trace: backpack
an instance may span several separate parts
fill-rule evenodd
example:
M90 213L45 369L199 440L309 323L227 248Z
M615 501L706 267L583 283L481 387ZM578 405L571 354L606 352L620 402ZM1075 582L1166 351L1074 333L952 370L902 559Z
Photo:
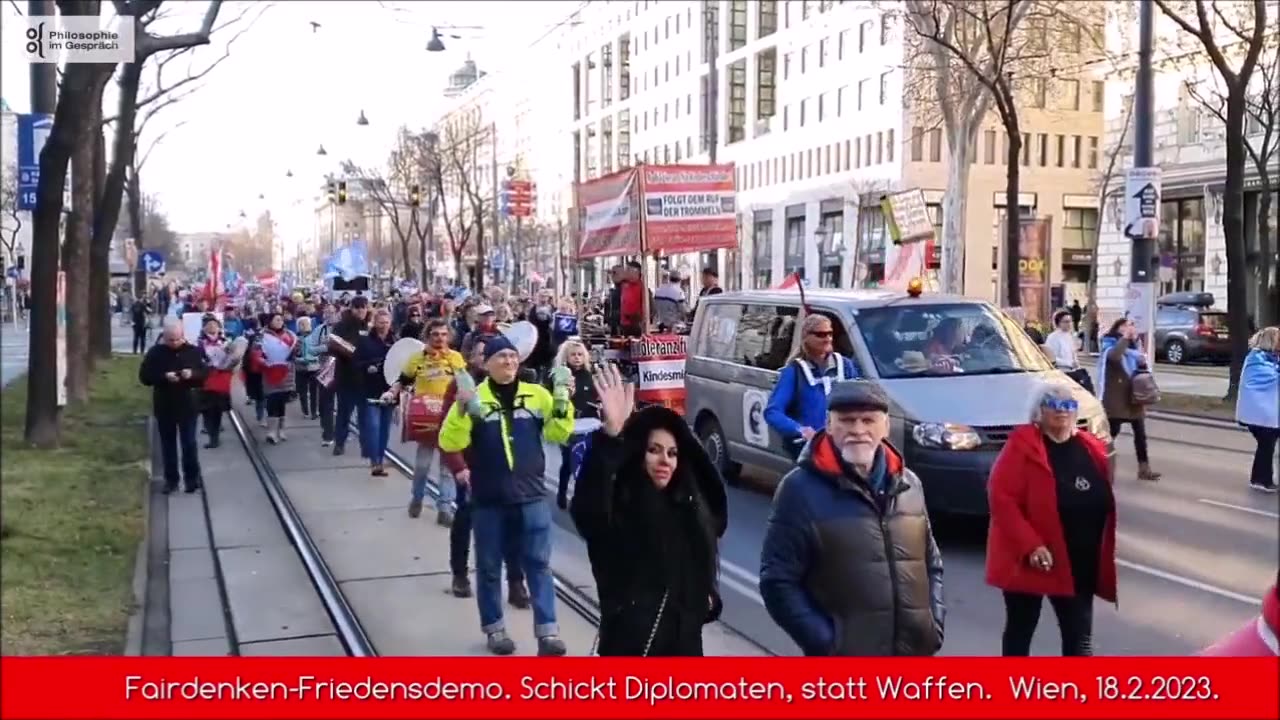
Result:
M1148 369L1140 369L1131 376L1130 383L1130 398L1133 404L1143 406L1158 404L1161 398L1160 391L1153 374Z

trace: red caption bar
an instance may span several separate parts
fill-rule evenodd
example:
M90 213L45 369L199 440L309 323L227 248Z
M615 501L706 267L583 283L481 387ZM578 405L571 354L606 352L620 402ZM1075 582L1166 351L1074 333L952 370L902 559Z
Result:
M594 658L541 659L527 658L343 659L323 658L0 658L0 716L15 719L282 718L464 718L468 720L562 718L875 718L1081 718L1276 718L1280 702L1280 661L1275 658L907 659L828 659L755 658L611 660Z

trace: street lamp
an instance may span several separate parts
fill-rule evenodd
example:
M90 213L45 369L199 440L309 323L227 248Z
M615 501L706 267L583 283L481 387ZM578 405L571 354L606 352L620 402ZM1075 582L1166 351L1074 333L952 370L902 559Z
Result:
M369 125L369 121L362 109L356 122L357 126L365 126Z
M442 52L446 49L438 29L433 26L431 37L426 47L427 52Z
M287 170L286 175L287 178L292 178L293 176L293 174L291 170Z
M324 144L321 144L316 154L320 156L324 156L328 154L323 145Z

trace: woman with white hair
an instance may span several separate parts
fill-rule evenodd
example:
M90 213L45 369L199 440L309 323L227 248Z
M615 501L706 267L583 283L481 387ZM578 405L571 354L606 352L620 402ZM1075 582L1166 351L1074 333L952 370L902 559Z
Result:
M1077 425L1078 402L1071 384L1051 382L1034 394L1030 422L1015 429L997 458L989 479L990 524L986 560L986 582L1003 591L1006 610L1002 655L1027 657L1045 596L1057 616L1064 656L1092 656L1093 596L1116 602L1116 508L1106 444Z
M1280 327L1272 326L1260 330L1250 339L1250 349L1243 364L1236 408L1236 421L1249 429L1257 443L1250 477L1251 489L1274 494L1277 488L1273 462L1280 437Z

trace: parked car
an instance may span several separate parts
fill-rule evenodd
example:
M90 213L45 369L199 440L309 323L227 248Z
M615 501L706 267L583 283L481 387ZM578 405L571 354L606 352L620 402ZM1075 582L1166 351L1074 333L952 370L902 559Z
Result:
M1220 362L1229 362L1231 356L1230 337L1227 314L1222 311L1212 309L1215 297L1210 293L1176 293L1158 298L1157 303L1155 338L1155 349L1158 358L1176 364L1205 360Z
M1013 428L1028 421L1028 399L1038 382L1069 378L1053 367L1015 320L987 302L958 296L930 294L914 297L904 292L881 290L813 290L806 292L808 308L833 320L835 351L854 360L861 374L880 383L891 400L891 440L921 479L931 511L943 514L986 516L988 472ZM752 290L708 296L700 301L688 346L686 417L723 474L732 483L743 465L761 468L776 479L795 466L779 437L763 422L762 413L780 370L799 349L802 310L799 294L793 290ZM959 327L965 342L955 350L954 362L939 366L925 362L924 348L942 323ZM1108 423L1099 401L1082 387L1078 390L1080 424L1109 443Z

